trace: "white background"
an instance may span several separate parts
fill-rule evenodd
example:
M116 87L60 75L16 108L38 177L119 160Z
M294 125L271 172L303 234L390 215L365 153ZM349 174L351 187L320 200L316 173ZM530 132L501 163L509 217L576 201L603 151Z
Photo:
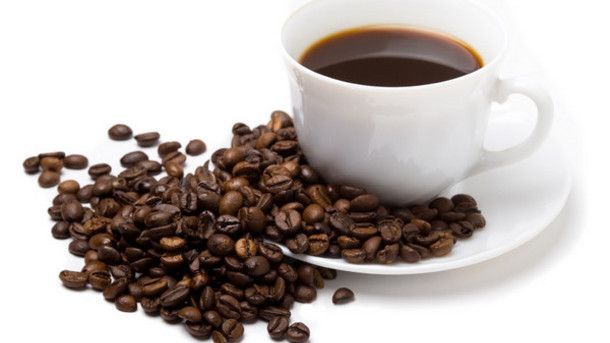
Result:
M35 177L24 176L21 167L22 158L44 151L60 149L89 156L92 163L111 160L118 166L118 155L136 149L133 143L108 142L104 131L115 122L127 122L137 131L160 129L165 140L205 139L211 150L227 143L232 122L262 123L273 108L290 109L285 76L279 53L279 28L287 13L297 5L297 1L154 1L16 0L0 2L0 144L3 162L1 171L0 280L0 342L50 341L75 342L126 341L132 337L151 342L193 342L180 326L171 326L156 318L118 312L95 291L71 292L61 286L56 274L63 268L79 269L81 261L67 254L67 241L55 241L50 234L51 223L45 213L54 192L38 189ZM438 274L397 277L378 277L343 273L322 292L313 304L295 306L292 319L306 322L312 330L312 342L348 341L361 342L438 342L608 341L607 310L609 304L608 255L610 240L608 221L609 132L608 89L610 57L607 36L610 26L604 1L488 0L489 4L510 21L515 42L509 64L519 65L522 73L544 78L553 92L560 116L572 123L565 141L574 146L575 185L565 211L539 237L506 255L478 265ZM331 291L344 284L355 290L358 301L340 308L330 304ZM269 341L263 324L247 325L245 342ZM65 176L86 182L85 172L67 172ZM191 167L208 159L208 155L188 162Z

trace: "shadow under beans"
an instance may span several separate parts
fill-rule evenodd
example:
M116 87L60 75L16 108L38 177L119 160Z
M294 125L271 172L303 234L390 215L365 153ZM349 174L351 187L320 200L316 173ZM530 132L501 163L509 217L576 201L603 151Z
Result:
M581 200L577 192L573 192L569 197L565 207L557 218L538 236L515 250L485 262L463 268L442 272L426 274L397 276L387 276L367 275L355 273L341 272L337 280L342 284L347 285L360 295L370 297L377 297L398 299L423 300L427 301L452 297L464 297L502 287L518 282L527 276L537 272L549 265L559 263L566 253L575 242L579 233L579 222L582 215L580 207Z

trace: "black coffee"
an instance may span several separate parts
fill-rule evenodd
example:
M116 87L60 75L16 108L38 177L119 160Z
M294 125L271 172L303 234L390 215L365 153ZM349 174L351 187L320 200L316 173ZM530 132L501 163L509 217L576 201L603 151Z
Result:
M463 42L442 34L429 31L397 26L368 26L339 32L325 38L311 46L301 57L301 64L310 69L326 76L347 82L365 85L393 87L424 85L453 79L473 72L483 66L482 58L475 50Z

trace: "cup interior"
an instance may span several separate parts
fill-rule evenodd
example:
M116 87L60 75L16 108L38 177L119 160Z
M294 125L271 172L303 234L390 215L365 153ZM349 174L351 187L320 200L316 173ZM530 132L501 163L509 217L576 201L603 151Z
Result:
M485 65L491 64L500 55L506 44L506 35L499 19L488 9L470 0L314 0L296 11L285 23L282 33L282 41L287 54L297 62L308 47L323 38L338 31L369 25L406 25L443 33L463 41L475 49L481 56Z

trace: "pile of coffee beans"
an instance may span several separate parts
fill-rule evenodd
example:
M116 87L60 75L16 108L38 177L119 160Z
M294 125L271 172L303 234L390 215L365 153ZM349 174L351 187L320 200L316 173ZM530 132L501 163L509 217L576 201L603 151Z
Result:
M123 141L134 138L140 147L156 147L161 162L152 160L145 151L133 151L119 159L124 169L114 175L106 162L93 165L87 170L94 182L83 186L73 180L60 181L61 167L83 169L89 164L84 156L47 153L26 159L22 166L30 174L43 170L39 181L42 187L58 186L58 194L48 212L54 223L51 234L58 239L70 239L69 252L84 259L85 264L81 271L62 271L58 276L66 287L76 289L88 287L98 290L122 312L134 312L138 307L171 323L182 322L192 336L203 339L211 337L214 342L234 342L243 335L243 324L261 319L268 322L267 330L272 338L298 342L306 342L311 334L304 323L290 323L290 310L294 302L311 303L326 279L335 279L336 271L303 263L286 257L274 242L283 244L295 253L346 259L350 263L392 263L401 261L413 263L425 258L443 256L449 254L457 239L468 238L486 224L473 197L461 194L449 198L438 198L428 204L398 208L383 207L376 196L354 186L327 184L307 163L300 149L291 119L285 112L275 111L268 124L251 128L241 123L233 125L232 147L216 150L208 162L189 173L184 172L186 157L179 142L170 141L159 144L160 134L156 132L136 134L123 123L108 129L110 139ZM202 140L191 140L184 150L189 156L205 153L206 145ZM354 292L340 287L333 296L332 303L339 304L353 300ZM168 175L156 178L163 170Z

